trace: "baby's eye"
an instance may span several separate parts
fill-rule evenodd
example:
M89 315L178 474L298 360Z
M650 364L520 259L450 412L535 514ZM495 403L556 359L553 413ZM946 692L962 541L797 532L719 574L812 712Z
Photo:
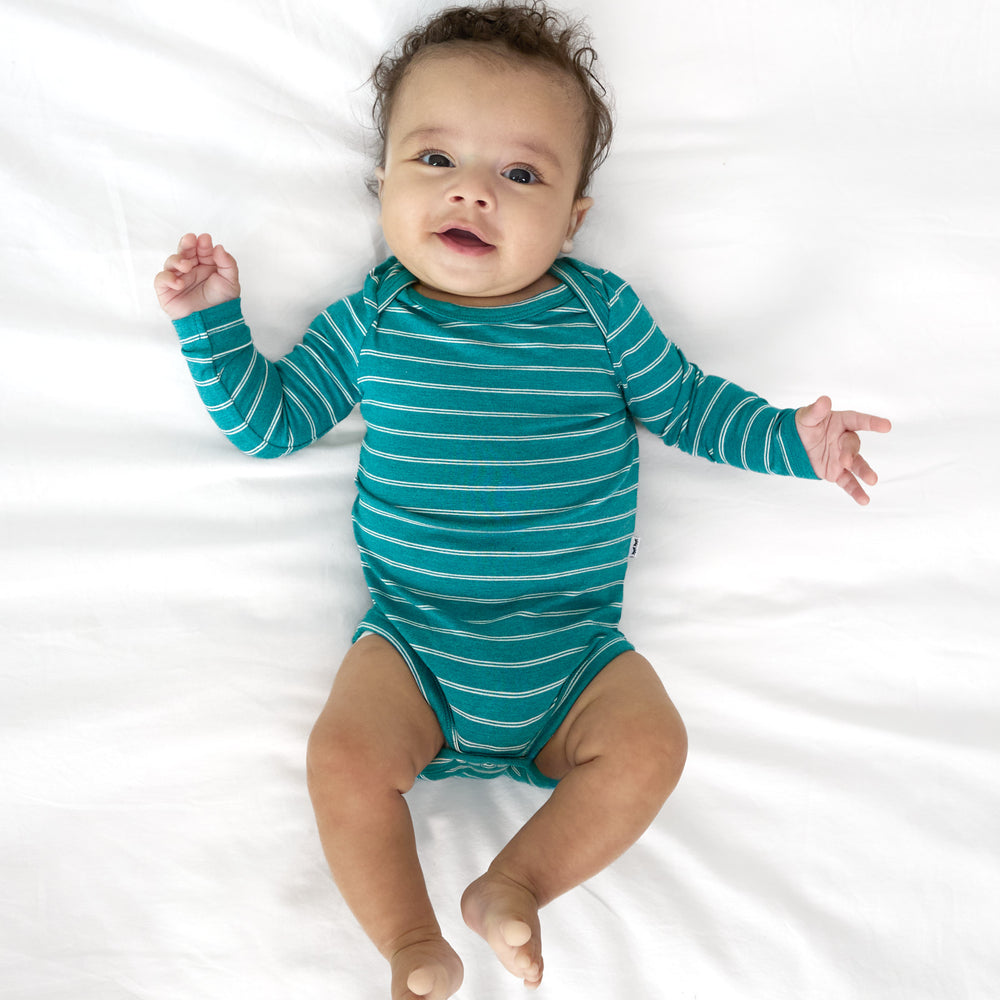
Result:
M442 153L436 152L427 152L420 155L419 160L424 163L432 167L441 168L446 168L454 166L449 157Z
M503 176L518 184L532 184L536 183L541 179L533 171L526 167L512 167L503 172Z

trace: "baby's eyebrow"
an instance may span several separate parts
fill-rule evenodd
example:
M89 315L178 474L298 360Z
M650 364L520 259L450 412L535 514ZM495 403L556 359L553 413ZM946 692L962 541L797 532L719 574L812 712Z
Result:
M423 126L413 130L405 135L401 140L401 144L408 144L412 142L429 142L446 138L448 134L446 130L441 128L427 126Z
M526 150L534 155L534 157L544 160L557 167L561 167L561 162L559 157L555 151L545 144L540 142L525 139L517 142L518 148Z

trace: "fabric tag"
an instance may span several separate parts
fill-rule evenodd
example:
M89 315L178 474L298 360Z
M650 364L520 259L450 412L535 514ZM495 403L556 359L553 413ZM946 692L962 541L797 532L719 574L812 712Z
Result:
M631 543L628 558L633 559L637 557L639 550L641 539L637 536L633 536Z

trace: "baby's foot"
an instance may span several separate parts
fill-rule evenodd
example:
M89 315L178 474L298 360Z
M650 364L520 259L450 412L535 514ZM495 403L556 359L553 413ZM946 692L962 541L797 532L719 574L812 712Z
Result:
M542 979L543 965L537 899L528 889L504 875L496 872L488 872L467 888L462 899L462 914L468 926L486 940L506 969L522 980L527 988L537 988Z
M445 1000L455 994L462 983L464 971L460 957L441 936L405 945L393 954L390 960L392 975L391 1000Z

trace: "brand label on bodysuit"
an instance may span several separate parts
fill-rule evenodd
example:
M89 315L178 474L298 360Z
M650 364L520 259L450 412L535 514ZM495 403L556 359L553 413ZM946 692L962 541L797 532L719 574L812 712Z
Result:
M640 545L640 537L634 536L631 541L628 558L633 559L637 557Z

